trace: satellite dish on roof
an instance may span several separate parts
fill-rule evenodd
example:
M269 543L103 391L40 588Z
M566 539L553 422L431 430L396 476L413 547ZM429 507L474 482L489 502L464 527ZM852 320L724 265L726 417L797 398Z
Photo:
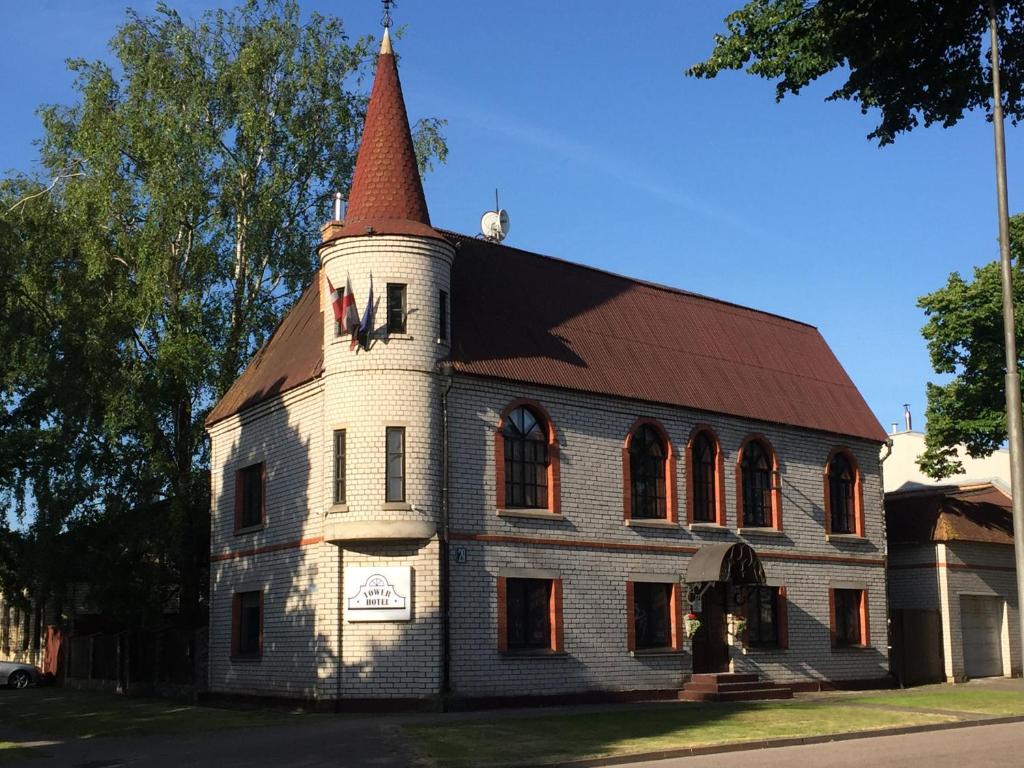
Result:
M503 209L493 211L488 211L483 214L480 225L482 235L485 239L497 242L503 241L509 232L509 217L507 211Z

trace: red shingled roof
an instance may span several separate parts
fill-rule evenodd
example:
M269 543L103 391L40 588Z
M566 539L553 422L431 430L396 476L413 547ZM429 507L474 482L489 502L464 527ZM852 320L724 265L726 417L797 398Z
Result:
M345 226L355 234L364 234L367 226L372 226L378 233L399 234L385 231L389 228L388 222L413 222L429 227L430 220L420 178L395 58L389 46L378 55L377 67L366 116L345 219Z
M806 324L667 287L652 284L477 239L452 236L458 247L452 278L453 365L460 372L661 403L882 441L887 435L816 328Z
M448 238L457 248L452 277L452 364L457 372L665 404L881 441L887 436L818 331L811 326L766 313L497 244L450 233ZM295 386L318 375L322 359L318 278L250 366L260 370L253 377L248 369L211 414L208 425L280 391L283 381ZM294 330L308 327L309 338L297 339ZM274 373L271 360L292 368ZM287 352L277 353L276 346L288 347Z
M311 282L243 372L209 413L204 423L208 426L319 377L323 369L323 314L320 307L320 270Z
M918 543L964 541L1013 545L1012 502L1008 495L990 483L974 486L942 486L925 490L886 494L885 505L888 541L895 543L905 542Z

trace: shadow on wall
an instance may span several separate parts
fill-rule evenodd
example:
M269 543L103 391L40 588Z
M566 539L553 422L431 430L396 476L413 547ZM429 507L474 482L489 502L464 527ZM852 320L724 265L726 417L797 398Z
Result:
M413 621L343 625L342 575L345 564L382 564L394 559L399 565L426 549L436 553L437 543L368 545L344 549L323 540L323 510L313 500L330 491L330 478L323 478L310 459L313 451L323 450L325 470L330 472L329 445L320 448L321 411L317 398L294 399L289 407L244 423L236 433L219 437L214 456L215 484L212 519L209 687L212 694L275 697L329 703L335 700L397 698L408 673L402 661L412 646L420 654L425 643L437 646L437 600L424 600L425 589L415 566L412 571ZM242 500L236 501L236 486L241 485L241 471L262 463L264 522L237 530L236 518L245 509ZM262 630L255 653L245 647L245 610L253 597L261 602ZM439 660L430 673L430 696L436 695L440 671ZM352 646L344 653L346 635Z

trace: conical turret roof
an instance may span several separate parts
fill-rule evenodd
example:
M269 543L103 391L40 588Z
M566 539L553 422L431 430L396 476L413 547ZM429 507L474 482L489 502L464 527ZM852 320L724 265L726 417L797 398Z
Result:
M430 220L419 172L395 57L389 35L385 29L365 121L343 228L340 236L375 234L420 234L441 238L430 226Z

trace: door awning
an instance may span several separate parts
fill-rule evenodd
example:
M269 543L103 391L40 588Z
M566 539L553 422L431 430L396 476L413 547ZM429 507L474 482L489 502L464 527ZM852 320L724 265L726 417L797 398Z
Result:
M689 562L686 575L686 583L691 584L722 582L734 584L765 584L764 570L755 551L747 543L737 543L722 543L703 545L693 556Z

